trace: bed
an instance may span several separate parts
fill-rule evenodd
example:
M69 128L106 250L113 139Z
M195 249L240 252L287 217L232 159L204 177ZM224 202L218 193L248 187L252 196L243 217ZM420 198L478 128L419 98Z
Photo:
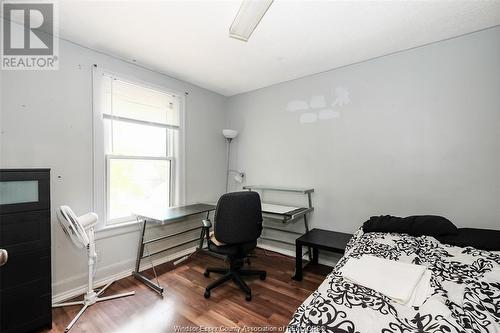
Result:
M415 237L404 234L372 232L366 233L359 229L348 244L345 254L317 290L310 295L296 311L288 327L288 332L361 332L401 333L414 332L500 332L500 251L490 251L480 250L470 247L460 247L443 244L432 237L427 236ZM431 282L432 294L421 307L408 307L395 302L380 293L345 280L339 271L349 258L357 258L366 254L397 261L423 265L429 268L432 273Z

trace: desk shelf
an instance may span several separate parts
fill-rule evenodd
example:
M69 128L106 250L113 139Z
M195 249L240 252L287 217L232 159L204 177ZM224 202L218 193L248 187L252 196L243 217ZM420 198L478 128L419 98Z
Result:
M296 194L307 195L307 207L299 207L268 203L262 202L262 209L263 217L269 219L279 221L285 224L294 223L301 219L303 220L305 232L309 232L308 216L313 210L311 194L314 192L314 188L304 187L288 187L261 185L249 185L242 188L251 191L258 191L262 192L266 191L287 192ZM303 233L298 232L265 225L262 225L264 229L279 231L285 233L301 236ZM261 239L291 245L295 245L295 243L274 237L261 236Z
M313 211L315 209L312 207L295 207L279 205L266 203L262 203L262 212L264 217L275 220L278 220L285 224L293 222L307 214Z
M257 185L249 185L247 186L243 186L243 189L252 190L269 190L273 191L292 192L304 194L312 193L314 192L314 188L300 187L287 187L277 186Z

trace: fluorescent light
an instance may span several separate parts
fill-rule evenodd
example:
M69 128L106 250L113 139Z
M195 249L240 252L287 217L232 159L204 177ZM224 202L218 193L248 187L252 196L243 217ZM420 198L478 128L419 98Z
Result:
M248 41L248 40L259 23L273 2L273 0L243 0L241 5L235 18L229 30L229 35L230 37L244 41Z

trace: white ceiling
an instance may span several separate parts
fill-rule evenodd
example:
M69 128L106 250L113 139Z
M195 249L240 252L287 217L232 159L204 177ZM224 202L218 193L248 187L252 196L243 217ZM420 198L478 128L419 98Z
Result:
M228 30L239 7L240 1L80 1L62 0L60 4L60 34L64 38L96 50L110 54L129 61L135 60L140 65L228 96L244 92L395 52L475 31L500 24L500 1L297 1L275 0L248 43L228 38Z

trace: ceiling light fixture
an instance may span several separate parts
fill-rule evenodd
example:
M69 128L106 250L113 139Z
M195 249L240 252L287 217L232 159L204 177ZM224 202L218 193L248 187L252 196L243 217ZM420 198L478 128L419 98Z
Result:
M236 16L230 27L229 32L229 36L236 39L241 40L246 42L250 37L265 14L273 2L273 0L243 0Z

